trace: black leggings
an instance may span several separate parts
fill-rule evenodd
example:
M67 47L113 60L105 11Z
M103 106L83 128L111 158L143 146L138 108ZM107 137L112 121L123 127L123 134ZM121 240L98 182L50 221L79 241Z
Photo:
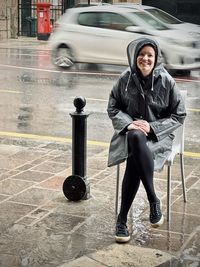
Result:
M128 212L134 199L137 192L140 184L140 179L143 184L147 194L148 199L150 203L155 202L157 199L154 188L153 181L154 164L152 154L148 147L146 143L147 139L143 132L139 130L132 130L128 132L128 149L129 155L127 159L125 172L122 184L122 190L121 205L119 217L122 221L126 222Z

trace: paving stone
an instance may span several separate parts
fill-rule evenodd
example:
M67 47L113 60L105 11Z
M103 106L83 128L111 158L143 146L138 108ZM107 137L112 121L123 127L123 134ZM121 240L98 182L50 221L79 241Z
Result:
M84 256L75 260L64 264L59 266L60 267L104 267L107 265L103 264L102 264L94 260L87 257L88 256Z
M28 213L34 210L35 208L35 206L28 205L24 204L9 202L11 201L8 201L0 203L0 233L2 233L12 225L16 221L23 217Z
M40 182L47 179L48 178L49 178L55 174L48 172L44 172L32 170L28 170L26 171L21 172L14 176L11 177L15 179L16 179L29 181Z
M11 179L7 179L5 180L0 182L0 194L11 195L17 194L18 193L27 188L28 188L34 184L35 184L34 182L30 181L24 181Z
M43 205L45 204L57 196L58 192L51 190L39 188L34 187L34 188L27 189L26 191L23 191L17 195L12 197L11 200L15 202L18 202L30 205Z
M67 168L71 165L71 162L67 164L68 163L57 163L52 161L46 162L45 160L45 162L40 164L40 165L35 166L32 170L48 172L57 173L62 171Z
M69 263L59 266L60 267L81 267L92 266L96 267L100 266L127 267L139 267L143 266L148 267L154 267L158 265L168 261L172 259L172 257L170 254L163 252L159 250L144 248L134 246L127 244L123 245L115 244L110 246L103 250L98 251L89 255L90 260L86 257L82 257ZM90 264L85 266L85 263ZM101 263L103 265L97 265Z
M49 189L53 189L62 190L62 187L64 182L66 178L67 177L59 176L53 176L53 177L48 179L48 180L45 181L40 183L39 186L40 187L46 188Z

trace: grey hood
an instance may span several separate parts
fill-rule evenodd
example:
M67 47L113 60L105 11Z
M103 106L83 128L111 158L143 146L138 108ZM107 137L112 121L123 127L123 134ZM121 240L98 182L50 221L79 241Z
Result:
M129 44L127 47L127 55L129 64L131 71L131 72L136 71L136 59L139 52L143 46L147 45L151 45L154 49L156 53L156 57L155 68L161 64L161 58L162 58L160 49L158 44L155 40L144 37L142 37L140 38L129 43Z

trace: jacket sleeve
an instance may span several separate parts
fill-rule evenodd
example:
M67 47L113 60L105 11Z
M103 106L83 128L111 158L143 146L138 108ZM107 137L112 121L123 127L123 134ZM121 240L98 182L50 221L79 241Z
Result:
M119 79L117 83L114 86L110 94L107 109L108 115L111 120L112 120L113 127L117 134L124 134L127 130L127 126L132 123L133 119L126 113L122 110L123 105L122 101L121 92L125 90L125 87L122 81Z
M170 134L176 129L183 124L184 120L186 116L186 111L184 101L182 96L180 92L174 83L171 87L170 90L169 95L168 112L168 116L164 118L159 119L150 123L150 125L151 129L155 136L157 140L157 141L161 140Z

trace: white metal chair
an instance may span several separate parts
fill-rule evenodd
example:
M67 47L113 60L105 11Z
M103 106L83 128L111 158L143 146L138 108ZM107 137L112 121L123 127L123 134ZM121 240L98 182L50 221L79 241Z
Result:
M172 179L171 168L173 164L175 156L179 154L180 160L180 165L181 175L183 194L183 199L185 203L187 201L186 190L185 182L184 165L184 132L185 122L184 124L174 131L175 138L174 138L173 142L172 151L168 159L165 163L167 167L167 221L169 222L171 218L171 181ZM116 216L118 213L118 206L119 190L120 170L120 164L118 164L117 166L117 170L116 191L115 212ZM185 103L187 93L186 91L182 91L181 93L184 101Z

